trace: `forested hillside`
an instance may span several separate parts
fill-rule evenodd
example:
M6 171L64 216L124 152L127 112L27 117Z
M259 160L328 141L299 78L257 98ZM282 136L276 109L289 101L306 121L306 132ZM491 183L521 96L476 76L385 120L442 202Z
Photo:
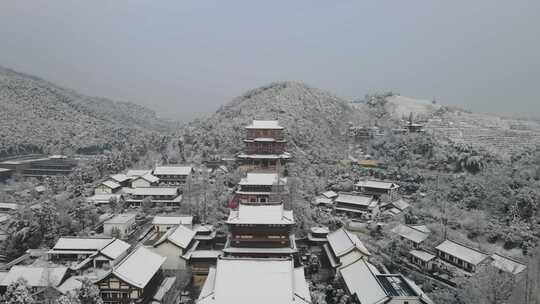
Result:
M108 99L84 96L72 90L62 88L36 77L30 76L0 67L0 157L14 155L30 153L43 153L47 154L58 153L91 153L100 151L105 148L119 145L128 137L155 130L161 130L168 126L164 123L159 121L154 112L141 106L125 102L115 102Z

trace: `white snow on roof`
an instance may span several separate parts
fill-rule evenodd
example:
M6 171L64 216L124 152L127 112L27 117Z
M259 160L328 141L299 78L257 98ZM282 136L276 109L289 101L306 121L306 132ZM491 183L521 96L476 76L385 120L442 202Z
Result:
M18 204L14 203L0 203L0 208L5 209L9 209L14 210L18 209Z
M180 225L173 230L172 228L160 238L154 245L154 247L158 246L166 240L170 242L183 249L186 249L195 236L196 232L184 226Z
M97 251L103 248L114 240L113 238L102 238L68 237L61 237L57 242L53 248L53 250L90 250Z
M227 223L230 224L294 224L293 214L292 210L284 210L283 204L256 205L240 204L238 210L231 210Z
M130 189L129 193L133 195L148 196L155 196L159 195L168 196L176 196L178 193L178 188L170 187L139 187L141 188L136 188Z
M135 177L134 180L139 179L143 179L151 183L155 183L159 181L159 178L149 173L148 173L141 176Z
M476 265L488 258L489 256L479 251L449 240L446 240L440 244L435 248L438 250L447 253L452 256L456 257L469 263L473 265Z
M164 278L158 289L155 293L152 299L152 300L156 301L160 304L164 297L169 291L172 287L176 281L176 277L166 277L168 278Z
M113 271L114 274L128 283L140 288L144 288L159 269L166 259L166 258L146 248L141 246L134 251L123 260Z
M393 205L398 209L402 211L409 207L411 205L408 202L401 198L397 200L393 202L392 201L392 206Z
M396 208L391 208L383 212L385 213L385 214L396 215L402 212L400 209Z
M357 296L360 303L365 304L385 303L383 300L387 299L388 297L385 291L372 271L375 267L362 259L339 270L340 273L350 293Z
M435 258L436 256L425 251L421 250L411 250L409 253L414 256L421 260L426 262L431 260Z
M121 183L130 179L126 174L113 174L115 175L111 175L110 178L111 179L119 183Z
M325 226L319 226L317 227L311 227L310 231L313 233L320 234L328 234L329 232L329 228Z
M204 303L227 304L233 303L238 304L282 304L305 303L312 302L307 288L307 284L302 270L295 270L291 259L242 259L220 258L217 263L216 270L210 273L197 303Z
M525 265L519 262L504 256L494 253L496 254L490 255L493 260L493 261L491 265L505 272L510 273L515 275L520 273L526 269Z
M159 166L154 169L153 174L156 175L181 175L186 176L191 174L192 168L191 166Z
M275 173L248 173L246 177L242 178L240 182L239 181L239 185L258 185L271 186L278 183L278 175ZM285 184L286 182L286 178L281 178L280 182L281 184Z
M327 198L330 199L337 197L339 195L336 192L332 191L325 191L327 192L323 192L322 195Z
M431 232L431 230L425 225L411 225L409 226L415 229L423 232L426 233L430 234Z
M361 187L378 188L387 190L392 189L399 188L399 186L394 183L390 182L386 182L369 180L370 181L359 181L356 185L356 186Z
M247 126L246 125L246 129L282 129L284 128L280 126L278 121L276 120L253 120L251 124Z
M111 258L112 260L116 259L128 251L131 246L131 245L121 240L117 239L111 243L104 248L99 251L106 256Z
M33 189L37 192L40 193L45 191L48 189L43 185L38 185L40 186L37 186Z
M122 213L124 214L119 214L108 220L103 223L105 224L125 224L135 220L136 216L136 214L134 213Z
M369 251L359 239L357 235L354 234L343 228L341 228L328 234L327 237L329 244L336 256L340 257L341 256L348 253L354 249L357 249L363 253L363 254L370 255Z
M205 233L212 232L215 230L213 226L214 225L206 224L198 224L194 226L193 229L197 233Z
M104 202L108 203L110 200L112 198L117 200L120 199L121 195L122 194L113 194L103 193L99 193L87 198L86 197L86 201L95 203Z
M266 138L260 137L262 138L254 138L253 141L256 142L274 142L277 140L273 138ZM248 141L250 140L245 140Z
M400 224L399 225L393 228L392 231L393 232L404 238L414 242L415 243L420 243L424 241L424 240L428 238L429 234L406 225Z
M294 254L298 251L296 247L296 244L294 240L294 235L289 235L290 239L287 247L270 247L266 248L258 247L234 247L230 246L223 249L223 252L233 254L231 255L241 254L245 255L247 254L252 255L267 254L271 254L290 255Z
M127 176L132 178L142 176L151 173L151 170L135 170L131 169L133 170L128 170L126 174Z
M214 267L210 267L209 270L207 277L199 295L199 299L196 303L212 303L212 299L204 299L211 295L214 291L215 285L216 272L216 268Z
M239 158L258 159L287 159L291 158L291 154L287 152L285 152L281 154L248 154L242 153L238 155Z
M58 286L65 275L67 271L67 267L43 267L21 266L13 266L1 282L0 286L7 286L14 282L20 278L25 279L30 287L42 287L51 286L55 287Z
M111 180L108 180L103 182L102 181L101 185L105 185L107 187L112 189L116 189L121 187L121 185L116 182Z
M294 269L294 286L295 294L304 300L311 301L311 298L309 290L309 286L306 280L305 275L304 268L302 267L298 267Z
M314 201L312 203L316 205L332 205L334 203L333 200L325 197L320 196L322 197L316 197Z
M152 221L153 226L154 225L191 225L193 221L193 216L155 216Z
M82 287L82 283L79 278L75 277L69 277L69 278L65 280L62 284L55 288L63 294L67 294L69 292L74 292Z
M191 255L191 259L198 258L213 259L217 259L222 253L222 251L220 250L194 250Z
M334 200L336 201L334 202L351 204L363 206L369 206L372 202L374 197L370 196L360 195L346 194L340 193L338 197Z

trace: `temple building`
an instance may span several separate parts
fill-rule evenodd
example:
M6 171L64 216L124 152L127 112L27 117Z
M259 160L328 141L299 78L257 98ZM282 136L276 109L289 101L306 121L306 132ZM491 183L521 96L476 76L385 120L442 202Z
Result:
M474 273L482 266L490 263L491 261L490 256L483 252L463 244L447 239L435 248L436 254L439 259L458 267L470 273Z
M159 287L162 280L162 274L161 265L165 262L166 258L144 247L139 247L131 253L115 267L93 282L100 289L100 295L104 303L110 304L150 303L151 298Z
M371 219L375 217L379 214L379 209L380 201L373 196L360 194L356 193L340 193L337 198L334 199L334 208L336 212L344 213L349 215L352 217L362 217L367 219Z
M358 237L357 235L343 228L341 228L328 234L327 237L328 242L322 246L324 250L332 268L337 269L351 264L361 259L368 259L371 254Z
M287 178L280 177L277 173L247 173L246 177L242 178L238 185L240 188L236 191L235 198L240 203L256 203L281 202L286 200L288 196L287 187Z
M158 166L152 171L152 175L159 179L159 185L162 186L180 187L181 188L187 183L193 172L193 167L189 166Z
M93 264L93 267L101 267L105 264L110 267L126 255L130 247L129 243L110 237L74 237L61 237L57 242L52 249L47 252L50 260L58 264L74 265L83 262Z
M231 210L227 223L230 233L224 250L225 256L255 257L259 258L268 257L287 257L297 252L295 240L292 230L295 223L292 210L284 210L283 204L274 204L260 205L240 204L238 210Z
M0 162L0 168L10 169L12 173L20 174L24 177L42 178L48 176L54 176L61 175L66 176L72 173L75 168L78 164L77 160L61 155L43 156L45 155L29 155L27 156L23 156L7 160Z
M362 304L379 304L383 303L402 304L433 304L432 300L412 281L400 274L383 274L378 271L376 267L365 260L361 259L338 270L340 279L347 293L353 299L347 303Z
M180 193L180 189L175 187L149 187L147 188L136 188L127 190L127 196L126 201L130 206L135 207L141 207L143 200L150 199L153 204L162 204L168 207L179 207L182 200L182 196Z
M387 195L392 201L397 197L397 193L400 186L392 182L379 181L373 180L363 180L365 181L360 181L354 185L354 191L367 195L370 195L379 198L383 195Z
M240 162L242 167L247 170L276 170L280 164L283 164L291 158L290 153L286 152L286 140L284 136L284 129L277 120L254 120L251 124L245 127L246 131L245 146L245 151L237 156Z
M196 233L195 231L182 225L180 225L175 228L170 229L157 240L152 246L151 250L160 255L166 257L166 261L162 265L162 269L172 271L185 270L190 257L191 252L198 246L198 241L194 237Z
M254 303L265 304L311 304L311 298L303 267L295 268L292 258L276 259L232 258L222 257L217 260L217 267L212 267L196 303L201 304L250 304Z

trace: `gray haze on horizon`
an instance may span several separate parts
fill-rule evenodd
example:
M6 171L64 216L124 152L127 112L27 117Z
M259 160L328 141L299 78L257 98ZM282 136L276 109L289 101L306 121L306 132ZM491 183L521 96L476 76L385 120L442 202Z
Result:
M84 94L134 102L150 107L163 117L186 120L211 112L247 90L276 81L295 80L332 92L341 97L355 99L372 92L392 90L406 96L424 99L436 98L442 104L459 106L479 112L540 117L540 101L538 97L540 74L540 0L507 1L498 0L454 1L437 0L423 1L237 1L103 1L43 0L25 1L5 0L0 2L0 65L38 76L62 86L72 88Z

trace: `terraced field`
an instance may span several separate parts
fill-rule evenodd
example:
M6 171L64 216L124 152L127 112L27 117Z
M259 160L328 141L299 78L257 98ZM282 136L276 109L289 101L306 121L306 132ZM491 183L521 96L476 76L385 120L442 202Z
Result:
M540 145L540 123L534 121L530 121L513 119L508 119L490 115L476 114L456 111L437 115L428 120L426 127L427 131L446 139L456 142L466 143L476 147L481 147L503 156L507 156L513 153L518 152L526 148Z

